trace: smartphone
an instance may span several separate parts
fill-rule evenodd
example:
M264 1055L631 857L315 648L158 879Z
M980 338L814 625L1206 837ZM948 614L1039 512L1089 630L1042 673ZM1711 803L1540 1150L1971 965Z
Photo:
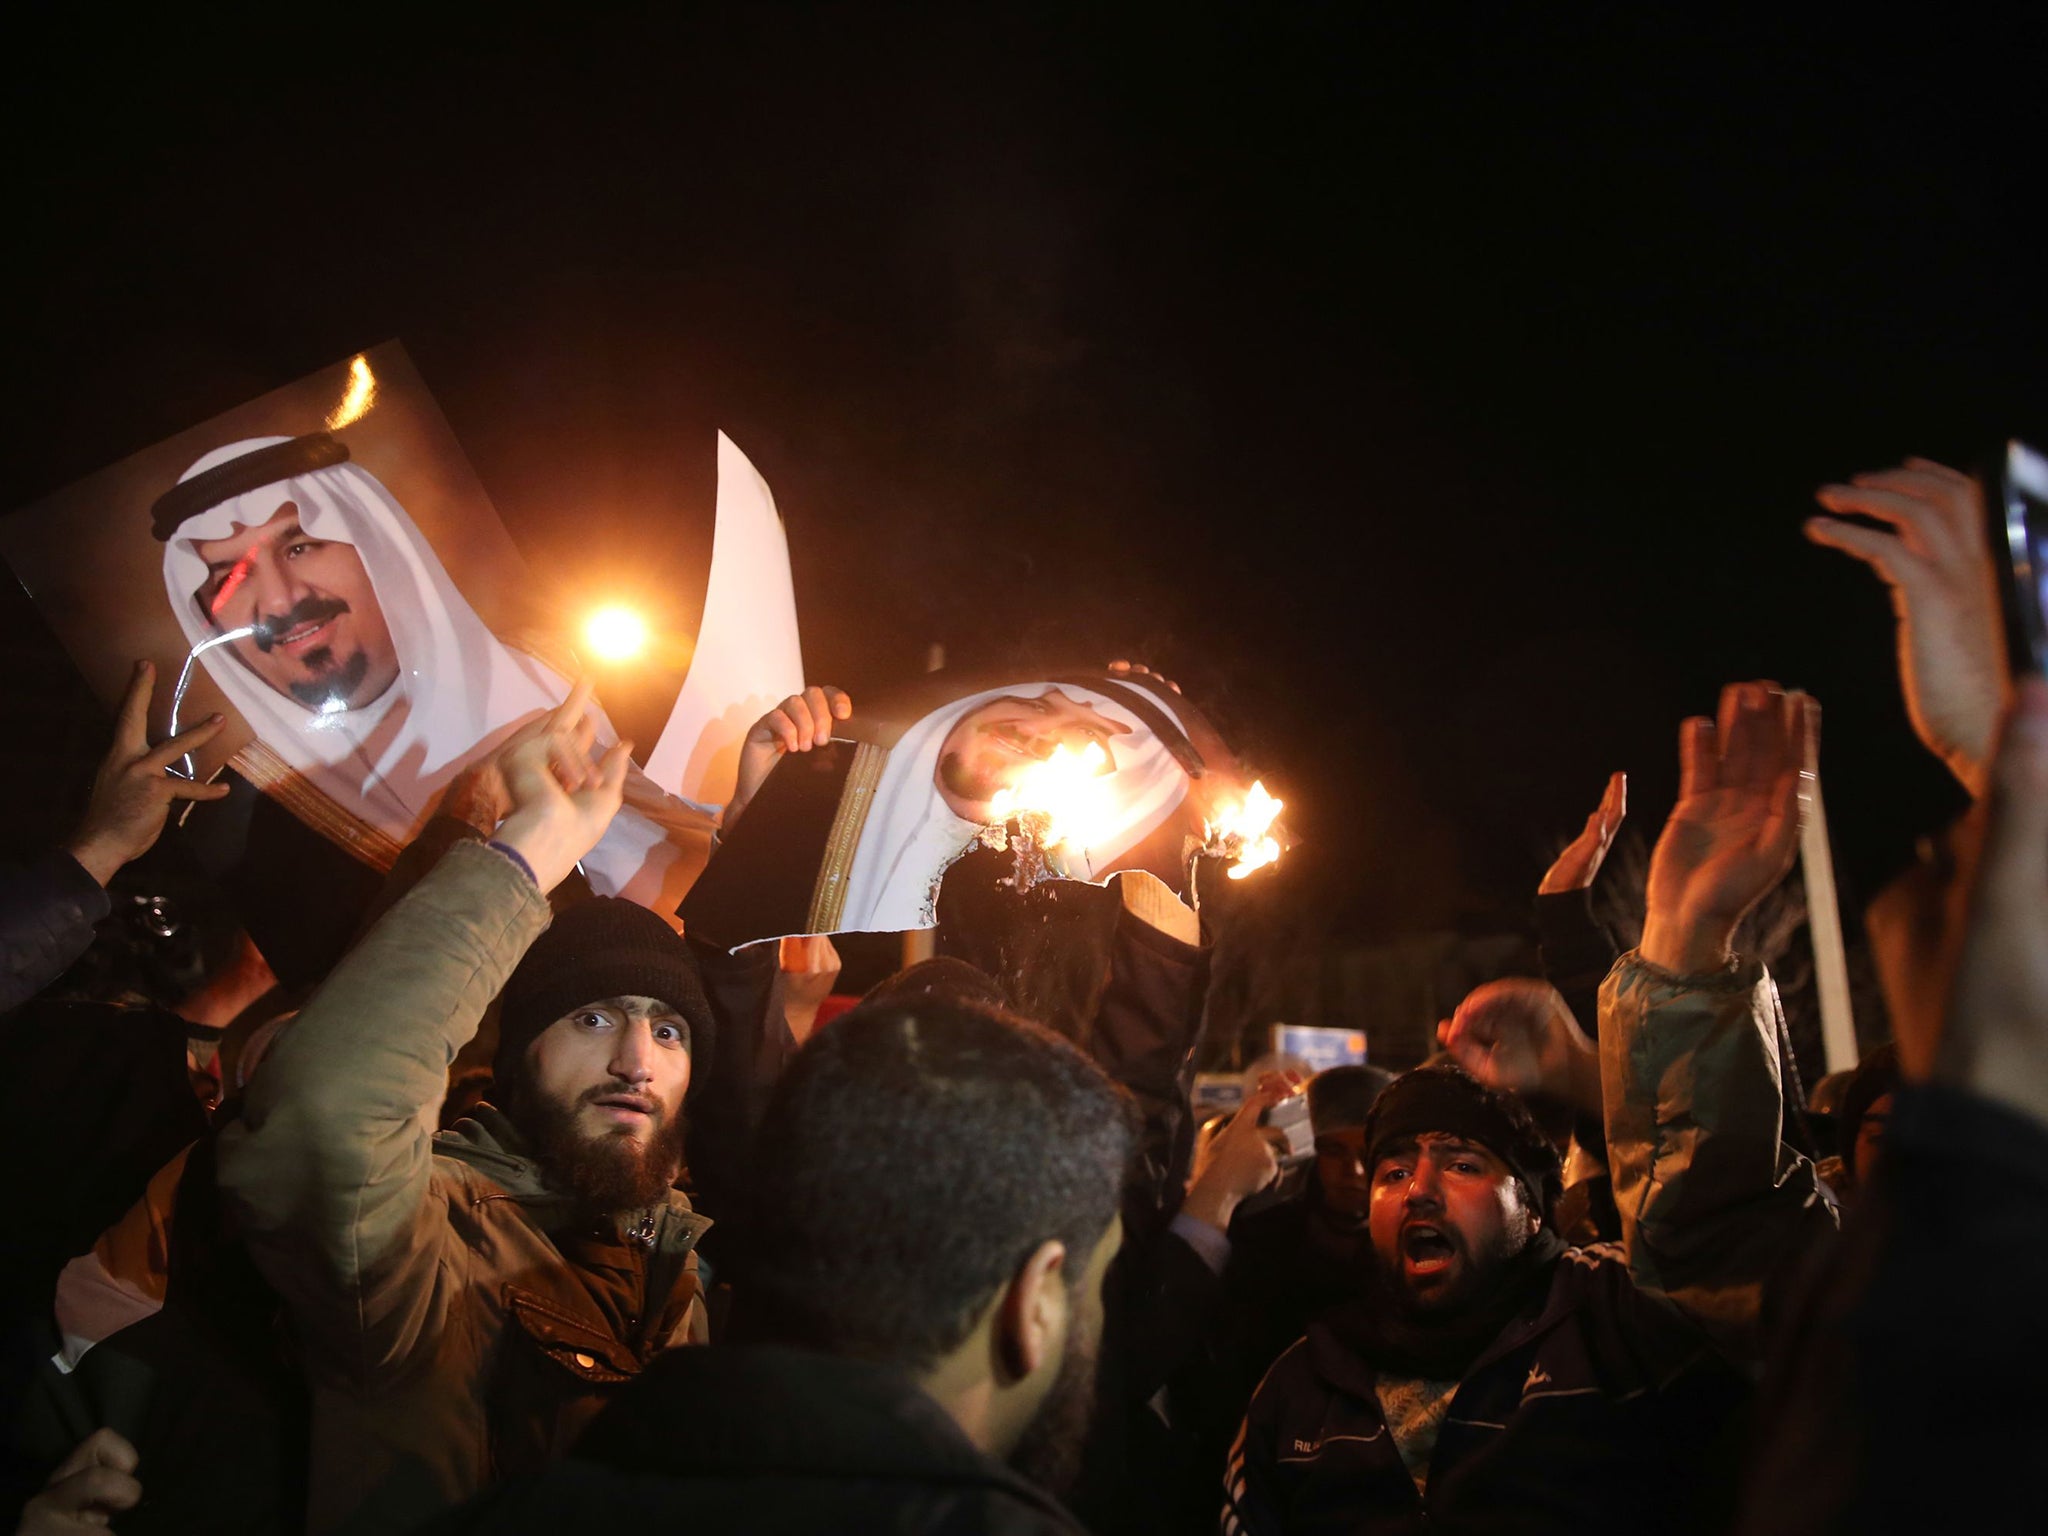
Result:
M1279 1155L1283 1168L1293 1167L1314 1157L1314 1132L1312 1127L1306 1093L1297 1093L1264 1111L1263 1124L1279 1131L1286 1137L1287 1149Z
M2015 674L2048 672L2048 543L2048 456L2015 438L2006 443L1996 476L1984 477L1991 495L1987 509L1994 559L1998 567L2008 645Z

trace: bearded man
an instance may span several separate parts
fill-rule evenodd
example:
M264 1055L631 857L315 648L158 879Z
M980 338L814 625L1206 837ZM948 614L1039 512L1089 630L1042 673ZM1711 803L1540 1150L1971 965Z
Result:
M490 843L460 842L350 952L273 1047L237 1121L218 1140L219 1184L257 1265L285 1301L314 1393L308 1527L315 1532L405 1530L500 1477L558 1453L613 1393L667 1347L708 1336L693 1245L708 1225L671 1186L679 1172L685 1096L713 1021L689 949L657 916L625 900L595 898L552 919L547 894L603 836L619 806L629 749L618 743L595 765L587 686L515 738L499 760L512 808ZM503 986L496 1094L451 1132L434 1134L448 1066Z
M1810 700L1755 682L1724 691L1718 721L1688 720L1681 731L1681 794L1653 855L1642 945L1617 963L1601 990L1597 1050L1561 1006L1463 1012L1442 1033L1454 1063L1422 1068L1393 1083L1376 1101L1364 1135L1370 1258L1356 1298L1323 1316L1275 1364L1255 1394L1228 1464L1224 1532L1398 1531L1665 1532L1726 1528L1735 1484L1728 1436L1757 1360L1763 1287L1834 1229L1812 1165L1782 1142L1778 1002L1768 975L1733 950L1739 921L1785 874L1798 847L1801 775L1816 714ZM1566 1099L1603 1117L1625 1243L1570 1249L1557 1234L1558 1156L1512 1088Z
M1004 1532L1019 1536L1080 1536L1053 1491L1070 1481L1094 1396L1104 1277L1123 1240L1117 1202L1132 1148L1128 1101L1099 1067L1066 1041L983 1001L993 986L956 962L932 962L815 1034L797 1054L771 1100L758 1140L743 1262L735 1264L734 1341L668 1355L610 1405L567 1459L491 1494L442 1529L491 1536L570 1530Z

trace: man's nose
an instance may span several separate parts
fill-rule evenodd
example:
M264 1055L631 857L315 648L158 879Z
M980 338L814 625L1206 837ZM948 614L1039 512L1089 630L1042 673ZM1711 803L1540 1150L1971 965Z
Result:
M632 1020L615 1038L615 1046L607 1068L617 1079L636 1084L644 1084L653 1078L653 1053L656 1048L651 1029L643 1020Z
M251 568L245 588L253 605L251 618L277 618L286 614L312 590L304 581L295 575L291 566L261 558Z
M1404 1196L1404 1206L1411 1211L1433 1210L1442 1208L1441 1188L1436 1171L1425 1163L1414 1171Z

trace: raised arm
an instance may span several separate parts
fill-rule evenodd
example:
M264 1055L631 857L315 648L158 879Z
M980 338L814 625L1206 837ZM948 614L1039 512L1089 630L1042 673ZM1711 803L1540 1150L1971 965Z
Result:
M358 1381L396 1365L438 1327L441 1225L427 1220L435 1110L445 1088L446 1068L549 915L545 894L594 846L618 807L629 749L623 742L593 764L585 689L514 738L501 757L514 808L492 845L461 843L362 938L275 1043L250 1088L242 1119L222 1130L218 1153L219 1180L260 1266L292 1306L302 1333L327 1365Z
M1680 795L1653 854L1643 943L1618 963L1602 988L1599 1045L1609 1162L1631 1267L1640 1282L1670 1294L1736 1355L1752 1357L1763 1286L1784 1263L1834 1224L1810 1163L1780 1142L1782 1100L1776 989L1758 961L1738 957L1732 948L1740 920L1786 875L1798 848L1801 774L1818 711L1811 700L1764 682L1724 689L1717 721L1690 719L1680 729Z
M220 799L229 792L225 785L198 783L164 772L172 762L209 742L223 727L218 714L152 748L147 739L147 723L154 673L150 662L138 662L118 713L112 743L95 776L85 814L65 845L25 869L0 869L0 1013L10 1012L54 981L88 948L97 922L110 910L104 887L122 867L154 846L176 801Z
M1846 553L1873 568L1889 587L1898 624L1899 669L1907 710L1918 737L1975 797L1984 796L1995 730L2012 689L1982 488L1973 478L1929 460L1909 458L1896 468L1859 474L1846 483L1823 486L1815 496L1828 515L1810 519L1804 530L1811 541ZM1844 513L1886 525L1880 529L1845 520Z

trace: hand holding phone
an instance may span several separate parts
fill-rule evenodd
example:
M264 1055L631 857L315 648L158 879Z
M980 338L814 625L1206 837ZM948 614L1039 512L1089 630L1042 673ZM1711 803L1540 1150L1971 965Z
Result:
M1804 525L1809 540L1848 554L1874 569L1890 588L1898 623L1897 647L1904 698L1916 734L1973 795L1983 795L1997 726L2011 689L2000 609L1999 560L1991 530L1995 475L1981 480L1931 461L1913 458L1894 468L1857 474L1845 482L1822 486L1815 495L1825 513Z

